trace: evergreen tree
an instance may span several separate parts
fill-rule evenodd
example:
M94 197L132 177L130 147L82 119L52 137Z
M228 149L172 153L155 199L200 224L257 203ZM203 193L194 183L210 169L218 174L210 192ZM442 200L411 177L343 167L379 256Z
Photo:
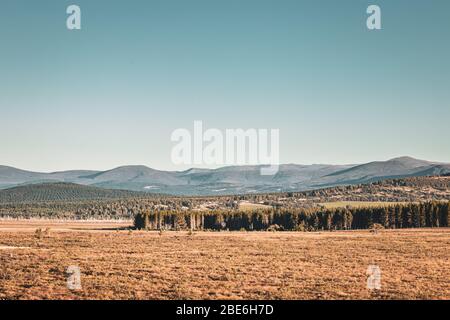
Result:
M418 205L419 209L419 219L420 227L426 227L426 217L425 210L426 210L424 205L422 204L420 204Z
M395 214L396 228L402 228L403 224L402 210L400 206L398 205L396 205L395 208Z
M383 227L388 228L389 226L389 208L385 207L380 209L380 223Z
M412 206L412 227L417 228L421 227L420 226L420 213L418 205L414 204Z
M444 206L443 210L444 212L442 222L442 226L449 227L450 227L450 200L446 205L446 209Z
M432 207L433 209L431 213L432 221L432 227L439 227L439 209L437 205L433 205Z
M412 226L412 211L410 206L408 205L409 206L405 206L402 208L403 224L402 228L411 228Z

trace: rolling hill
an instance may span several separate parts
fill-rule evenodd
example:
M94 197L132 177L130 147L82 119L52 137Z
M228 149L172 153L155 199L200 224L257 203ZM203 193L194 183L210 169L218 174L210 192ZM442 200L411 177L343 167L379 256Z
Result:
M42 184L34 184L16 187L4 190L0 190L0 203L16 203L39 202L64 201L97 200L103 200L133 198L148 196L148 193L119 190L111 190L88 186L79 185L71 183L44 183Z
M261 166L231 166L214 169L191 169L184 171L165 171L157 170L143 166L124 166L105 171L71 171L48 173L42 173L26 171L10 167L0 166L0 189L4 189L24 185L48 182L65 182L107 189L118 189L180 195L210 195L255 193L289 191L299 191L341 185L367 183L385 179L434 175L442 175L450 173L450 164L438 163L415 159L410 157L402 157L384 161L378 161L356 165L324 165L320 164L308 165L287 164L280 165L278 173L273 176L264 176L260 175Z

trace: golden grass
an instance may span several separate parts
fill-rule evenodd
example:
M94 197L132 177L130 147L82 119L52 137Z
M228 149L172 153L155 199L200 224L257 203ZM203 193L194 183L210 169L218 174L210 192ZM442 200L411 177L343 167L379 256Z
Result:
M190 235L186 232L149 232L101 230L101 224L95 228L74 223L52 228L49 234L39 239L35 236L35 225L27 228L27 222L0 223L0 299L243 299L450 299L450 229L432 229L389 231L381 231L377 234L361 231L305 233L235 232L200 232ZM378 292L369 291L366 287L366 269L373 264L378 265L382 272L382 289ZM72 265L80 266L82 291L70 291L66 286L66 268ZM39 227L46 228L45 223L41 223Z
M337 201L335 202L328 202L320 203L319 205L323 206L328 209L345 208L348 206L359 208L385 207L399 205L407 203L405 202L393 202L371 201Z
M260 209L270 209L273 207L271 206L262 204L247 202L242 201L239 205L239 209L243 211L254 211Z

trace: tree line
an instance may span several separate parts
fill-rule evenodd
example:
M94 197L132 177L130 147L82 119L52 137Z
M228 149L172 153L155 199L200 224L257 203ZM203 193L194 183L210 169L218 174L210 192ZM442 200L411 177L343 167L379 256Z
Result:
M284 208L260 209L252 212L236 210L195 211L189 210L180 211L160 210L145 210L134 214L134 225L136 229L161 230L226 230L235 231L239 230L254 231L272 230L301 231L369 229L377 225L386 228L397 229L401 228L448 227L450 218L450 207L449 202L431 201L433 202L401 204L383 207L357 208L352 207L331 209L321 208L296 208L290 209Z

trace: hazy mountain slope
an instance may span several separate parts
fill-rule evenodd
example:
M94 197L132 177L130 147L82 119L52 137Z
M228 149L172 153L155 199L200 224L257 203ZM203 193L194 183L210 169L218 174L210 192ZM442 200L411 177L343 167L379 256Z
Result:
M53 180L64 181L69 181L74 182L78 180L82 181L84 176L92 175L100 172L101 171L83 170L74 170L70 171L55 172L48 174L48 178Z
M10 186L15 186L23 184L36 183L49 182L53 181L58 182L62 182L66 181L71 182L76 182L79 176L93 174L97 171L82 170L64 171L60 172L46 173L42 173L23 170L17 169L12 167L4 166L0 166L0 188L4 188Z
M326 165L316 164L307 166L305 165L297 165L292 164L288 165L284 165L280 166L280 170L275 176L273 180L284 186L286 183L297 184L301 183L308 184L327 175L332 174L339 171L348 169L354 167L354 165Z
M428 176L445 175L449 175L450 173L450 164L441 164L437 165L434 165L426 168L425 170L416 172L415 175L416 176Z
M408 157L400 157L402 158L397 158L386 161L377 161L352 167L344 170L332 173L324 177L320 182L324 184L334 184L357 183L369 182L378 179L398 177L405 177L419 175L423 175L419 172L423 172L435 165L431 162L416 159Z
M151 188L156 189L164 186L181 185L186 185L187 183L185 179L179 178L177 172L172 172L155 170L144 166L123 166L108 171L95 173L96 174L83 176L79 181L80 183L85 184L98 186L100 187L126 189L143 191L148 189L145 188Z
M45 179L46 174L22 170L7 166L0 166L0 188L5 188L5 187L17 185L42 179Z
M264 166L231 166L214 169L199 169L195 168L181 172L156 170L143 166L125 166L106 171L72 171L49 173L42 173L30 172L9 167L0 167L0 188L32 183L61 181L93 186L109 189L121 189L183 195L202 195L231 194L261 192L298 191L337 185L357 184L392 178L433 175L442 175L450 172L450 164L435 163L407 157L402 157L384 161L378 161L357 165L300 165L292 164L280 165L278 172L272 176L264 176L260 174L260 169Z

